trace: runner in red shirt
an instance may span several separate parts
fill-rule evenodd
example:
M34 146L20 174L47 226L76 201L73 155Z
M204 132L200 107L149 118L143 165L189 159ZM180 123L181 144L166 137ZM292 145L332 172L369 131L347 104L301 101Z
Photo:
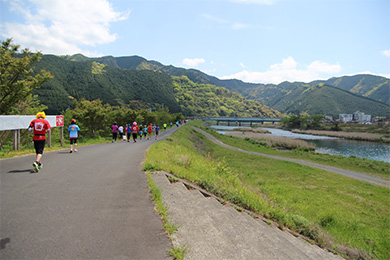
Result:
M133 122L133 126L131 128L132 135L134 143L135 143L137 138L139 127L138 127L136 122Z
M33 142L34 140L34 147L36 151L36 161L33 163L34 171L37 172L41 169L43 165L41 161L42 156L45 145L45 141L46 139L45 134L52 128L47 120L45 120L46 116L44 112L38 112L36 115L36 119L32 120L29 126L28 130L30 131L34 131Z
M151 122L147 129L148 133L148 136L150 137L147 138L148 140L151 139L153 127L152 128L152 124Z

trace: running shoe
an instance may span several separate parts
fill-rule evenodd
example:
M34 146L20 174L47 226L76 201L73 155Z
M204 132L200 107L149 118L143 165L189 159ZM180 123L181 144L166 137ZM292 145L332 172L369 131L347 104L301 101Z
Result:
M41 165L38 165L38 170L42 169L43 168L43 164L39 164Z
M39 171L39 167L37 162L34 162L33 165L34 171L37 172Z

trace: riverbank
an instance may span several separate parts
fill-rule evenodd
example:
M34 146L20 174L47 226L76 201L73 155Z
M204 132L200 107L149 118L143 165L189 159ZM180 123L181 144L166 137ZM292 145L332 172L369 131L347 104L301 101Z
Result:
M289 150L296 149L300 148L309 151L315 151L315 146L303 140L277 136L272 136L269 131L263 130L253 129L236 129L233 131L227 131L224 135L237 137L246 139L251 139L256 141L262 143L279 150Z
M320 136L325 136L342 138L352 140L364 141L377 142L386 143L390 143L390 135L389 137L390 132L386 134L382 134L365 132L356 132L340 131L336 131L314 130L306 130L294 129L290 131L294 132L292 133L308 134Z
M339 252L349 259L385 259L389 258L390 247L387 242L389 231L386 225L386 217L390 214L388 206L390 196L388 188L376 186L365 182L355 180L339 175L291 162L287 162L231 150L213 143L200 133L187 127L183 127L169 139L159 142L152 146L147 155L145 166L152 170L164 170L177 176L188 180L229 201L259 213L264 216L279 223L280 228L288 227L311 238L321 244ZM281 155L289 154L291 152L280 152L237 138L222 135L209 131L222 142L249 151L264 151ZM349 158L340 158L346 164L356 163ZM300 158L306 158L308 153L301 153ZM368 160L360 160L364 163L372 163ZM324 156L329 159L335 156Z

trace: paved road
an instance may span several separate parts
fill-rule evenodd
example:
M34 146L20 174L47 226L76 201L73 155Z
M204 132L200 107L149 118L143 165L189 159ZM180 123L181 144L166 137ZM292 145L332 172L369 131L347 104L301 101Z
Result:
M120 142L79 147L79 152L70 154L67 149L44 153L42 162L44 166L40 172L34 173L31 167L36 155L24 156L0 160L1 171L0 180L0 259L148 259L171 259L165 250L172 248L170 242L163 229L160 217L154 210L154 205L150 198L146 177L140 164L144 160L145 150L156 140L150 141L143 140L136 143ZM162 139L175 131L176 127L162 134Z
M381 178L372 176L367 174L346 170L335 167L311 162L303 160L284 157L248 151L243 150L226 144L217 139L210 134L196 127L192 127L192 128L206 136L209 139L216 144L234 150L242 152L261 156L274 159L288 161L324 170L342 175L359 180L371 183L372 184L390 188L390 181L385 180Z

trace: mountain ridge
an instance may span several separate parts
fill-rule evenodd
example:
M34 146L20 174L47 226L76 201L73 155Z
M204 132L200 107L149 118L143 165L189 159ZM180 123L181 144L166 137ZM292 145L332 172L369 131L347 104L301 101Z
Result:
M147 70L163 73L178 77L185 76L191 81L198 84L211 84L219 87L223 87L231 91L239 93L246 98L256 100L262 104L270 107L283 113L292 113L307 112L314 115L320 111L328 115L336 115L342 113L352 113L359 110L367 114L378 115L390 115L390 79L374 75L364 74L350 76L334 77L327 80L318 80L307 83L301 82L283 82L279 84L271 84L249 83L236 79L226 79L222 80L195 69L186 69L163 64L157 61L149 60L137 55L116 57L110 56L106 56L98 58L88 58L80 54L69 56L62 56L65 60L84 62L87 60L122 69L142 71ZM323 103L322 107L317 107L313 104L313 98L321 100L322 95L327 97L329 102L332 106L327 105ZM319 92L314 95L313 91L307 92L306 88L310 86L319 86L322 84L327 86L323 88L312 88ZM298 95L302 95L297 104L293 104ZM325 89L330 91L332 95L325 95ZM334 86L336 89L329 87Z
M43 55L39 62L34 63L35 71L43 69L50 72L54 77L46 82L38 89L34 91L41 103L48 106L47 113L59 113L75 106L74 100L85 99L91 101L99 98L103 104L107 103L113 106L127 106L133 109L148 109L157 110L163 107L174 113L182 112L187 116L216 116L223 115L279 117L281 113L277 111L262 105L258 101L245 99L242 95L214 85L193 83L184 76L176 77L160 71L150 69L152 65L157 67L161 65L157 62L151 63L140 57L132 58L130 64L127 57L122 58L106 57L90 59L82 55L65 56ZM131 69L143 65L142 69Z
M334 77L327 80L318 80L307 83L301 82L290 82L286 81L279 84L248 83L237 79L222 80L195 69L190 69L178 68L171 65L166 66L156 61L149 61L139 56L127 56L115 58L111 56L114 59L121 60L121 64L116 65L122 68L135 69L139 70L146 69L160 71L175 76L185 76L195 83L204 84L212 84L217 86L224 87L231 91L237 92L249 99L254 99L265 105L285 113L292 112L284 106L279 106L277 101L284 93L292 91L293 89L322 84L333 86L341 91L331 90L336 95L335 99L342 100L336 96L341 95L346 99L351 98L355 100L355 106L343 106L342 104L334 105L333 108L326 110L310 109L302 108L302 111L307 111L313 115L317 111L322 111L334 115L341 113L352 113L358 110L362 110L372 107L375 109L369 109L365 113L385 115L386 113L381 110L390 109L390 99L390 79L378 76L367 74L361 74L350 76ZM363 103L369 102L371 105L364 104L361 107L357 104L361 102L349 93L355 94L361 97ZM371 100L378 102L374 107ZM100 58L96 59L91 59L100 62ZM376 113L375 108L380 112ZM310 103L306 99L305 103Z

